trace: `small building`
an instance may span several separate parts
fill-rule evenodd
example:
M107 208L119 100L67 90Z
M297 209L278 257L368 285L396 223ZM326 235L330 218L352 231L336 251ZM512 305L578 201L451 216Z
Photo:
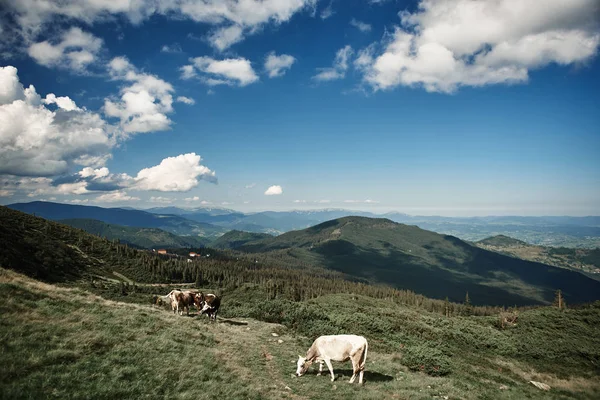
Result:
M190 257L194 257L198 256L198 254L194 252L190 252L189 255Z
M193 260L188 258L187 261L188 263L192 263L193 261Z
M161 249L157 250L158 255L159 254L163 254L165 255L167 254L167 250L165 249Z

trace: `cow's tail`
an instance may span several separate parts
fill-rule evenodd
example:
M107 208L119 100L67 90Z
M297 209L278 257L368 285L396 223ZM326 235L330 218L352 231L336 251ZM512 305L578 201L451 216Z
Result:
M363 371L364 371L366 363L366 361L368 350L368 343L369 342L365 341L365 347L362 356L360 364L360 370Z

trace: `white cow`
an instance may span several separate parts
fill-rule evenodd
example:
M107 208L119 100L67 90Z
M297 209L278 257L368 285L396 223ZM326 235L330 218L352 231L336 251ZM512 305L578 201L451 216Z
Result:
M353 374L350 380L350 384L354 382L358 373L359 375L359 383L363 384L363 377L368 348L367 340L364 337L355 335L330 335L317 338L307 352L306 357L299 356L296 375L300 376L304 375L312 363L316 361L320 363L319 376L322 372L323 362L326 363L331 374L331 381L334 382L335 378L331 361L343 361L352 360Z

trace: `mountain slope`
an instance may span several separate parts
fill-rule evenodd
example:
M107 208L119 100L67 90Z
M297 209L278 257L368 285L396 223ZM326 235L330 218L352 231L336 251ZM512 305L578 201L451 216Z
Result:
M32 202L12 204L6 207L54 220L75 219L95 219L106 223L137 227L158 228L179 235L190 235L206 237L217 237L228 230L210 224L193 221L180 216L165 214L155 214L137 210L114 208L105 208L90 206L73 205L47 202Z
M155 248L162 247L169 248L192 247L202 247L208 243L209 239L196 236L178 236L166 231L156 228L141 228L110 224L100 221L92 219L66 219L57 221L76 228L84 230L89 233L112 240L118 239L120 243L126 244L141 248Z
M346 217L320 224L304 230L289 232L276 237L247 243L239 248L243 251L265 253L285 251L289 257L304 262L325 267L374 282L387 283L402 289L409 289L430 297L441 298L447 296L454 301L461 301L468 291L472 302L477 304L518 305L548 303L553 300L555 290L561 289L569 301L574 303L591 301L600 298L600 283L579 273L538 263L526 261L478 248L451 236L442 235L412 226L395 223L389 220L360 217Z
M209 244L212 248L223 249L234 249L252 241L264 239L273 237L271 235L260 233L245 232L243 231L233 230L218 238Z
M523 241L516 239L503 235L497 235L495 236L489 237L476 242L477 245L497 246L502 247L510 247L525 246L529 246L529 244Z

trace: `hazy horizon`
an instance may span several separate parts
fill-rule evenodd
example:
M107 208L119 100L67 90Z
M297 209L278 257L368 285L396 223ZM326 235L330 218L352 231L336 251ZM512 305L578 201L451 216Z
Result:
M406 208L404 210L391 208L382 210L375 208L370 209L362 208L342 207L333 207L308 208L282 208L260 209L243 210L234 206L212 205L208 204L195 206L185 205L154 205L150 207L137 207L133 204L119 206L113 205L102 205L90 203L65 203L56 201L34 200L29 201L1 204L6 205L21 203L29 203L38 201L70 205L93 206L107 208L129 208L144 211L169 207L174 207L187 210L204 209L217 209L250 214L265 212L308 212L331 211L351 211L369 213L376 215L382 215L394 213L405 214L411 217L434 217L451 218L492 217L600 217L600 215L595 215L591 214L587 215L545 214L534 215L514 214L509 213L503 214L454 214L456 215L421 212L408 212L411 210L419 210L415 208L410 209Z

